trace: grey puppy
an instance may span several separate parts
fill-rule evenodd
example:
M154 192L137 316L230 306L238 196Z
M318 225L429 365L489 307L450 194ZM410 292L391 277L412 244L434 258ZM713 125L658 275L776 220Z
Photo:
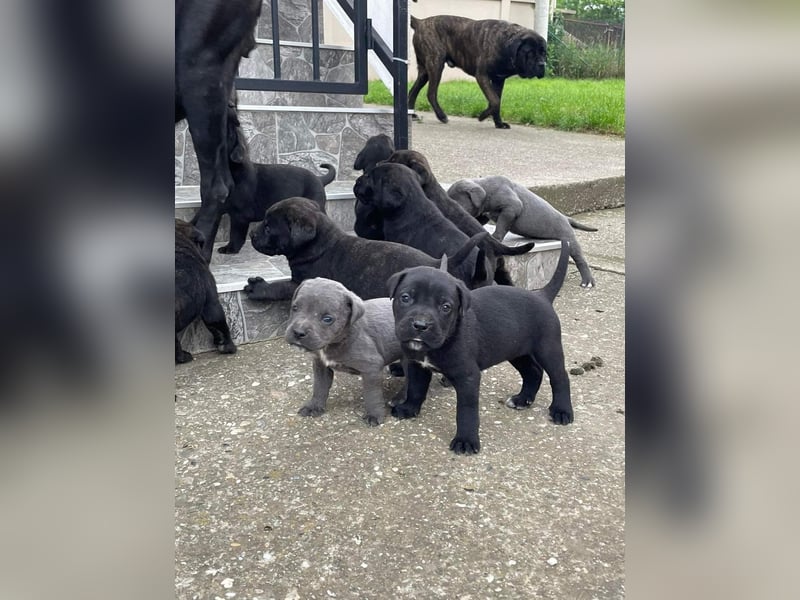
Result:
M305 416L317 416L324 413L335 370L361 375L366 409L364 420L373 427L385 421L385 405L382 389L384 367L402 358L402 349L395 333L391 302L389 298L378 298L365 301L338 282L323 277L304 280L297 289L292 300L290 318L285 335L286 341L313 353L313 390L311 399L298 410L299 414Z
M448 195L474 217L487 216L497 224L493 235L498 241L502 241L508 232L535 239L555 239L570 241L570 253L581 275L581 287L589 288L595 286L595 281L572 228L588 231L597 231L597 229L585 225L561 213L545 200L524 187L503 176L494 176L485 178L457 180L448 190Z

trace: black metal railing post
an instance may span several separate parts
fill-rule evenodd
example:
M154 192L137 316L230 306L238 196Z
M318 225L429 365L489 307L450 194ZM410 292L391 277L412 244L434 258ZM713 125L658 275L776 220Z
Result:
M271 0L271 21L272 27L273 71L275 79L281 79L281 69L280 46L278 0Z
M314 81L320 81L320 45L319 22L319 2L322 0L311 0L311 14L312 36L311 42L312 44L312 76Z
M394 99L394 144L396 149L408 149L409 144L408 125L408 53L407 49L408 41L408 9L407 0L396 0L393 4L393 60L392 67Z

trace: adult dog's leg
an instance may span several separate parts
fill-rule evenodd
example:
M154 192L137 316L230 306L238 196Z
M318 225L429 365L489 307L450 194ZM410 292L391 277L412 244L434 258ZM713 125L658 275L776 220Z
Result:
M235 254L239 252L245 243L249 225L249 222L231 218L230 221L230 240L228 244L219 248L218 251L223 254Z
M488 107L479 115L478 120L483 122L490 114L493 118L496 128L505 129L509 129L510 125L502 121L500 115L500 109L502 93L504 88L505 79L491 79L485 75L478 75L476 79L488 102Z
M413 110L419 93L428 82L429 78L427 72L423 66L418 64L418 73L417 78L409 92L408 99L408 108Z
M438 119L443 123L449 122L447 116L438 103L438 90L445 62L445 55L441 54L432 59L428 66L432 66L435 68L427 68L429 80L428 85L427 97Z

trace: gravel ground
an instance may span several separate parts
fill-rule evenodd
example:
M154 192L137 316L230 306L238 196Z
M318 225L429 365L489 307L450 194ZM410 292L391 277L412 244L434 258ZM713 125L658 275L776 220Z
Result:
M546 378L533 407L525 411L508 410L501 402L518 390L519 376L508 363L484 371L481 387L481 454L457 457L447 449L455 428L455 392L434 382L418 419L399 421L389 416L383 425L370 429L361 420L360 379L337 372L326 414L318 418L302 418L295 413L311 392L310 359L280 340L242 346L236 355L202 354L189 364L176 366L176 586L178 598L290 599L295 598L622 598L624 590L624 208L580 215L580 221L603 228L599 233L578 232L590 263L605 270L595 272L598 288L582 290L574 265L555 304L562 323L567 369L585 364L593 356L602 357L602 366L571 377L575 423L557 427L546 417L551 392ZM399 390L402 383L386 375L387 398Z

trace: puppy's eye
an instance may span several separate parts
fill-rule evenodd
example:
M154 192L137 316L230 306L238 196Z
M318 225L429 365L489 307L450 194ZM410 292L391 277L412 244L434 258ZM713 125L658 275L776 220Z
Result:
M321 321L327 325L333 324L332 323L336 320L331 315L327 314L326 314L321 317Z
M445 302L440 307L442 312L446 314L452 311L452 305L449 303Z
M410 303L411 301L411 296L407 293L402 293L399 298L401 303L406 304Z

